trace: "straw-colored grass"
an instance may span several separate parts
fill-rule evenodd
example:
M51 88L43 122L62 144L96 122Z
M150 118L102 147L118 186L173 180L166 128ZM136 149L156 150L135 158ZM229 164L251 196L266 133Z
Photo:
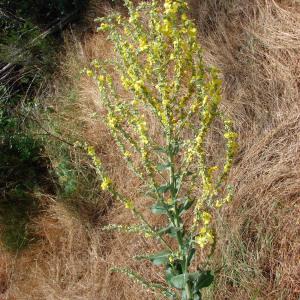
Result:
M205 299L235 300L258 299L268 299L297 300L300 293L300 122L299 114L300 62L300 6L297 1L275 1L241 0L221 1L213 0L195 1L191 3L193 16L199 26L199 38L204 48L207 62L219 67L223 76L224 92L223 109L234 118L239 137L240 149L230 178L236 188L234 204L220 215L217 224L219 239L213 263L216 269L221 268L213 287L206 291ZM38 243L14 257L2 250L0 258L0 299L45 299L92 300L101 299L116 300L155 299L152 295L143 291L124 276L108 273L112 265L131 266L149 278L161 280L158 270L150 267L147 263L134 262L131 258L135 254L154 250L158 247L150 240L135 236L101 232L101 225L109 223L134 223L131 214L112 202L108 195L98 194L97 205L92 207L101 211L92 224L71 211L59 201L50 200L44 213L32 221L32 225L40 239ZM78 77L79 70L93 58L113 55L102 34L88 33L79 41L74 33L66 42L66 52L59 77L51 101L57 112L55 117L65 138L76 137L82 138L94 146L120 189L132 197L138 198L141 206L145 206L145 200L140 193L140 183L126 168L107 130L101 121L102 117L97 88L91 80L84 77ZM77 92L78 97L71 104L66 102L62 85ZM212 139L214 152L218 153L218 144ZM94 1L93 10L98 5ZM83 163L77 159L76 164ZM105 9L110 10L108 4Z

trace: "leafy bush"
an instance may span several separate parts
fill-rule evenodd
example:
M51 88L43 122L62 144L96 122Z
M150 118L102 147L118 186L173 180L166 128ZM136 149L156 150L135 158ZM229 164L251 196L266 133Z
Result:
M36 95L54 69L55 65L54 57L56 46L56 42L53 29L60 20L74 13L75 18L87 1L72 1L58 0L46 1L40 0L18 1L3 0L0 6L0 100L0 190L2 197L0 203L0 220L4 230L2 236L7 247L14 250L26 245L27 235L26 227L31 215L36 211L37 207L33 191L37 189L53 190L53 185L50 180L45 179L50 177L47 167L47 158L43 157L43 139L34 135L32 128L37 125L33 120L37 111ZM69 183L68 191L75 189Z
M213 224L214 215L217 210L232 200L232 187L226 183L236 149L236 134L232 129L232 122L225 117L219 108L221 97L221 82L216 69L205 65L203 59L203 51L197 40L197 29L187 15L188 6L186 2L181 0L166 0L163 6L154 1L143 3L136 7L129 0L125 1L129 11L129 18L116 13L100 20L101 24L99 30L108 31L108 40L113 44L116 59L112 61L93 61L85 73L97 81L100 93L100 98L107 111L105 120L129 167L147 188L145 196L153 199L152 213L164 216L165 226L159 228L148 221L134 200L123 195L114 184L92 147L86 146L86 150L91 157L97 172L102 180L101 189L107 190L130 210L140 223L133 226L111 224L103 229L136 233L158 240L164 249L161 253L137 255L136 259L150 260L155 265L163 265L166 281L161 283L149 282L134 271L126 268L114 268L113 271L125 273L148 289L173 299L201 299L201 289L210 285L214 279L211 271L205 268L206 264L193 266L193 261L198 250L211 256L216 242L216 235ZM213 125L218 122L223 125L226 152L223 165L214 165L207 143Z

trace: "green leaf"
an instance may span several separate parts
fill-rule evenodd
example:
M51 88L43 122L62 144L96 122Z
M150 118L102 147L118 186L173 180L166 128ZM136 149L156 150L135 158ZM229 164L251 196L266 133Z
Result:
M187 273L178 275L171 278L170 277L170 282L173 287L180 289L184 289L186 284L189 280L193 285L193 292L195 295L199 294L199 290L205 287L208 287L213 281L214 277L211 273L210 271L203 271L201 272Z
M160 193L164 193L171 189L171 185L169 184L165 184L167 185L162 185L159 187L158 187L157 191Z
M199 290L196 294L193 294L194 297L193 300L201 300L202 298L202 296Z
M188 197L185 201L179 208L180 215L181 215L190 208L193 204L195 200L189 198Z
M192 248L189 253L187 259L187 265L189 266L191 262L194 257L195 252L196 252L195 248Z
M180 178L180 174L175 174L174 177L174 192L177 193L180 189L182 180L181 182ZM170 188L173 188L171 185Z
M175 299L176 295L175 293L164 286L160 284L156 283L149 282L143 277L138 273L130 269L124 268L113 268L109 270L112 272L116 272L125 274L136 282L140 284L145 288L145 287L153 291L158 291L167 297L169 297L171 299Z
M176 276L179 275L179 274L181 270L178 270L178 268L176 268L176 266L181 267L176 261L175 264L176 265L170 266L172 265L168 265L166 271L166 281L171 285L172 285L171 283L171 279Z
M198 280L194 281L194 292L196 292L203 288L208 287L213 282L214 278L214 277L211 273L211 271L203 271L201 272L196 272L199 274L197 279Z
M171 223L170 225L166 227L159 230L158 232L161 234L169 234L170 236L171 237L176 238L176 233L181 230L183 229L179 227L174 227Z
M195 200L193 199L187 198L183 205L184 209L184 210L188 210L193 204Z
M202 299L201 294L199 291L198 293L194 294L193 293L193 298L191 299L196 300L200 300ZM186 293L186 292L184 289L182 292L181 298L182 296L182 300L188 300Z
M180 147L179 143L177 142L174 143L170 145L170 150L169 150L172 155L177 155L179 151Z
M155 147L154 150L160 152L164 153L168 153L168 150L166 148L162 147Z
M146 259L151 261L154 265L158 265L165 264L169 263L169 257L171 253L171 251L166 250L152 255L146 255L136 256L135 258L139 260L140 259Z
M182 274L175 276L171 277L170 280L171 285L176 288L180 289L184 289L185 286L187 281L188 281L188 273L184 273L186 274Z
M165 163L167 164L159 164L157 165L157 169L158 171L162 171L168 168L170 168L170 163Z
M169 231L168 233L171 237L176 238L176 235L177 231L182 230L178 227L176 227L172 226Z
M164 227L157 231L157 233L161 235L169 233L169 232L173 225L169 224L171 225L169 225L166 227Z
M151 209L152 213L157 214L167 214L167 212L168 206L166 205L164 205L157 203L155 204L151 207Z

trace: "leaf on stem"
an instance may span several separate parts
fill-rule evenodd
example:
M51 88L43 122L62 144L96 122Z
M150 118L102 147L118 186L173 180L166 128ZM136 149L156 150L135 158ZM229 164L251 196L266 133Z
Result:
M167 205L165 205L157 203L155 204L151 207L151 209L152 213L157 214L167 214L167 213L169 206Z
M155 254L147 255L145 255L135 256L135 259L139 260L144 259L149 260L155 265L160 265L169 263L169 258L172 252L167 250L161 252L159 252Z

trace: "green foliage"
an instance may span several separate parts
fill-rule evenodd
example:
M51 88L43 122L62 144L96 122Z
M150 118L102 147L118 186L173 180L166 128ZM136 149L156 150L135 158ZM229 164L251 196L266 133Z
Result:
M210 252L208 256L212 255L216 241L213 219L217 210L232 200L232 188L227 182L236 149L237 134L232 130L232 122L226 118L219 108L221 97L221 82L216 69L205 65L203 58L203 51L197 40L197 30L194 24L187 16L188 4L182 0L166 0L163 6L154 0L134 7L131 1L125 1L129 11L129 18L117 14L101 19L99 30L108 31L108 40L113 44L115 51L115 60L99 62L95 60L91 64L91 69L86 70L87 75L95 79L99 87L101 101L107 110L106 123L110 129L113 137L133 173L148 187L148 195L153 199L153 204L150 208L152 213L162 215L166 223L165 227L159 228L149 223L136 205L134 199L130 199L120 193L91 146L86 148L102 181L101 188L108 191L128 209L145 227L149 238L157 239L164 248L162 252L137 256L136 258L148 260L154 264L163 266L166 280L161 289L156 289L138 274L133 271L120 270L147 288L158 291L172 299L192 300L201 299L201 290L211 284L214 278L210 271L200 266L192 266L197 251ZM222 165L214 165L208 146L208 134L212 132L217 120L225 142L225 157ZM189 221L182 217L188 212L194 219ZM176 248L171 247L170 240L176 240ZM161 132L160 136L151 132ZM204 260L202 265L208 265ZM153 129L153 122L157 127Z
M11 105L10 106L8 101L14 102L14 99L5 99L4 97L0 99L0 191L1 195L0 204L0 221L2 229L1 237L4 245L11 251L16 251L21 249L26 246L31 239L30 233L27 229L27 225L32 215L36 213L37 207L36 200L32 192L37 187L44 187L46 184L51 186L47 180L43 180L42 176L46 176L48 172L45 159L41 159L41 152L42 146L40 140L33 137L28 127L27 118L19 113L24 111ZM28 113L27 109L24 113Z
M59 164L55 167L55 172L58 178L58 182L60 186L62 192L62 196L66 197L71 196L76 192L77 188L77 176L76 172L69 159L65 158L60 160Z
M36 110L35 90L39 88L45 76L50 68L50 59L53 55L52 45L50 39L46 38L39 38L41 31L23 11L24 1L21 7L18 7L18 3L14 1L3 1L1 8L0 51L1 78L0 93L0 142L1 164L4 166L12 166L12 170L24 167L28 167L35 164L35 161L39 160L41 147L42 149L41 140L33 136L31 132L32 122L32 116ZM11 182L0 186L1 191L6 186L16 186ZM24 174L31 173L32 170L23 170ZM20 178L16 176L16 185ZM6 174L0 174L2 177ZM1 182L5 178L1 178Z
M36 211L36 202L33 191L41 189L50 192L54 191L53 184L47 167L48 161L43 155L43 139L33 134L36 125L34 121L36 112L40 112L35 96L54 69L55 65L55 52L59 35L54 33L61 30L60 26L64 26L77 17L87 1L81 1L53 0L49 1L39 0L18 1L2 0L0 7L0 146L0 190L1 194L0 207L0 221L3 228L2 238L5 245L12 250L18 250L27 244L28 239L27 224L31 215ZM59 179L63 181L66 177L68 181L64 183L64 194L70 194L76 189L73 175L68 165L62 162L58 169ZM61 19L66 21L57 27ZM73 18L68 18L69 14Z
M13 99L7 99L4 97L0 99L0 137L1 145L0 149L7 147L11 149L15 153L19 153L20 160L25 161L30 159L35 160L40 152L41 143L30 134L26 125L26 113L28 113L28 105L26 110L19 108L17 113L13 103L10 105L9 101L13 102Z

